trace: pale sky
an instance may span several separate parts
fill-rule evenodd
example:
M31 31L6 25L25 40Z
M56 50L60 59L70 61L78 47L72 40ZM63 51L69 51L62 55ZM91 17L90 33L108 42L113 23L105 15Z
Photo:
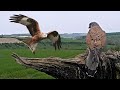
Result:
M50 31L57 30L60 34L63 33L87 33L89 29L88 28L89 23L94 21L95 22L96 22L101 26L104 31L109 32L120 32L120 11L0 11L0 34L20 34L29 33L26 27L23 25L17 23L13 23L9 21L10 16L14 15L15 14L23 14L32 18L38 21L41 31L46 33Z

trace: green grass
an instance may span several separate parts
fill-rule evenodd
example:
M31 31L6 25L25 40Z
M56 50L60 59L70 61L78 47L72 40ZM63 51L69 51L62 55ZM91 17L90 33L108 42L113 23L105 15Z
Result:
M27 68L15 62L15 61L11 56L12 52L17 50L2 49L1 48L0 55L0 78L3 79L45 79L45 77L48 79L52 79L54 78L42 72L38 72L37 70L34 70L30 68ZM21 50L25 52L28 50ZM24 56L24 53L20 52L22 53L21 55L23 54ZM18 51L20 53L19 50Z
M37 48L36 54L35 55L33 54L32 53L24 44L10 44L4 43L6 44L0 44L0 79L55 79L55 78L43 72L41 72L31 68L26 68L26 67L19 64L13 59L11 55L13 52L18 54L19 55L23 57L36 58L42 58L53 57L68 58L72 58L79 54L84 52L86 48L86 47L85 43L83 46L83 43L79 42L79 40L64 39L64 41L62 38L62 49L60 50L56 50L55 52L54 48L49 40L45 40L40 42Z
M43 72L41 72L31 68L26 68L26 67L19 64L13 59L15 58L12 58L11 54L14 52L21 56L26 57L40 58L51 57L51 56L65 58L71 58L76 56L76 55L84 52L84 50L59 50L61 51L56 50L56 51L53 49L43 49L37 50L35 55L28 49L27 48L25 49L21 48L23 49L18 48L20 49L1 49L0 52L0 79L55 79L55 78L51 76L46 74Z

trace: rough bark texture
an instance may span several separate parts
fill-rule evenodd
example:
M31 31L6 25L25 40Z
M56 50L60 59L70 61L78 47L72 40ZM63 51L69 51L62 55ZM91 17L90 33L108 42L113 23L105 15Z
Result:
M40 71L44 72L58 79L119 79L120 77L120 52L116 51L117 52L113 51L106 51L108 52L103 52L101 55L101 62L102 64L97 68L97 72L94 77L89 77L86 75L85 60L87 56L87 52L86 54L82 54L77 56L74 58L64 59L56 57L42 58L32 58L22 57L14 53L13 52L12 56L17 62L18 63L23 65L37 70Z

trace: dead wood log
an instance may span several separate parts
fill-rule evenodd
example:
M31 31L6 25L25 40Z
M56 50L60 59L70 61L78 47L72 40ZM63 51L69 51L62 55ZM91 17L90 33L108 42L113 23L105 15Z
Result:
M58 79L90 79L91 77L87 76L86 71L85 64L84 62L86 58L87 54L82 55L84 54L79 55L74 58L64 59L56 57L42 58L32 58L22 57L14 53L13 52L12 56L17 62L18 63L23 65L37 70L40 71L44 72ZM116 51L118 52L112 51L106 51L108 52L104 52L101 54L102 66L100 66L97 68L97 72L95 76L96 77L92 77L94 79L119 79L120 77L120 52Z

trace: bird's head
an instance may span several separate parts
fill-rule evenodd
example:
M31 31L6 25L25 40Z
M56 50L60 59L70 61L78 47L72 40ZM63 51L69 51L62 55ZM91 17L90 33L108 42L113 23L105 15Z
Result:
M42 33L42 36L43 38L47 38L47 34L46 33Z
M89 24L89 28L91 28L95 26L99 26L100 25L96 22L92 22Z

